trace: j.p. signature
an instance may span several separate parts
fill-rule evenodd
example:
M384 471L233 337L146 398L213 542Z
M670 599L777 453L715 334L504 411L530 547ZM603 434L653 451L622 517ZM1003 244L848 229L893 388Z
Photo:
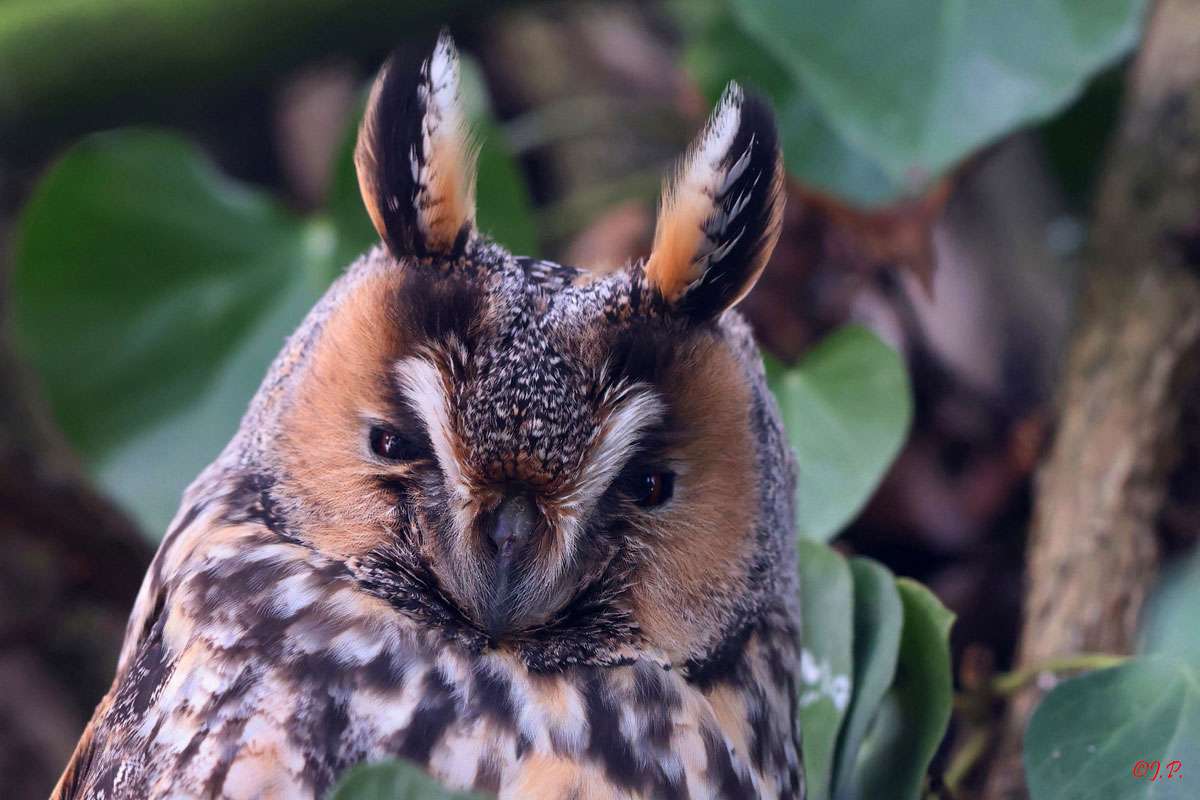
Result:
M1137 760L1132 767L1132 776L1136 779L1147 779L1153 782L1157 781L1161 778L1172 780L1181 779L1182 763L1178 760L1172 760L1165 765L1165 772L1160 771L1164 768L1160 760Z

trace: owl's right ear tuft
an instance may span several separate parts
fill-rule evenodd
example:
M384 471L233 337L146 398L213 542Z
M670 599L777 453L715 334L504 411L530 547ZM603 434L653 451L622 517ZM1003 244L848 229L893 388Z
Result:
M782 163L773 115L767 103L730 82L705 127L678 166L674 178L664 191L651 254L645 265L645 279L674 313L697 319L711 319L740 301L753 287L772 252L779 236L784 201Z
M375 227L394 257L452 256L460 252L475 228L475 156L459 96L459 56L449 33L443 29L429 55L414 69L405 69L397 53L382 69L371 91L359 133L355 153L355 164L362 198Z

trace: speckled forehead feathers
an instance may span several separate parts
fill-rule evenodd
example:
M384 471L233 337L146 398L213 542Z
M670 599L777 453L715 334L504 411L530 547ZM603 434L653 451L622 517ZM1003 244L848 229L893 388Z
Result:
M408 308L424 307L437 302L431 283L465 283L471 296L469 316L448 325L444 317L424 327L427 351L437 360L439 370L454 377L445 385L465 459L491 481L524 481L539 485L555 485L579 469L596 436L613 399L634 382L613 360L612 346L633 324L663 316L663 307L648 306L639 268L593 280L585 271L543 260L511 256L495 244L479 238L468 245L463 266L418 282L426 289L400 301Z
M489 311L484 314L483 334L471 357L467 383L458 393L462 437L476 463L500 477L551 482L578 468L596 428L594 409L600 376L596 365L587 363L585 342L579 340L584 328L600 319L595 292L580 292L557 282L538 281L540 275L517 262L498 275L488 296Z

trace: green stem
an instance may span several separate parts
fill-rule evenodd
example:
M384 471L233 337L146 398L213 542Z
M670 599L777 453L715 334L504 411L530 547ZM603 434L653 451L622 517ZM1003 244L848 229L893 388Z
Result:
M943 775L943 782L946 788L953 797L957 797L962 783L969 775L986 751L991 741L991 730L985 727L981 727L972 731L952 758Z
M999 696L1007 696L1013 694L1035 679L1040 673L1051 672L1055 673L1071 671L1097 670L1118 666L1127 660L1128 656L1099 653L1083 653L1054 658L1011 672L998 675L991 680L990 688L993 694Z

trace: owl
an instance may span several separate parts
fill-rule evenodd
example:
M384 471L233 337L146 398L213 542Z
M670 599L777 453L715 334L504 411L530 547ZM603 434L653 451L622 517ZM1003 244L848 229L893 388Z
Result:
M649 257L607 274L512 255L474 225L474 152L458 97L459 62L451 37L444 32L417 66L385 66L371 92L354 156L361 195L382 242L357 260L317 303L274 361L232 441L189 488L146 576L130 619L113 686L100 703L55 791L54 798L320 798L351 765L397 758L410 760L446 786L512 798L804 798L796 702L798 614L793 543L794 468L750 329L732 308L753 287L778 238L783 200L781 160L772 114L765 103L731 83L666 188Z

